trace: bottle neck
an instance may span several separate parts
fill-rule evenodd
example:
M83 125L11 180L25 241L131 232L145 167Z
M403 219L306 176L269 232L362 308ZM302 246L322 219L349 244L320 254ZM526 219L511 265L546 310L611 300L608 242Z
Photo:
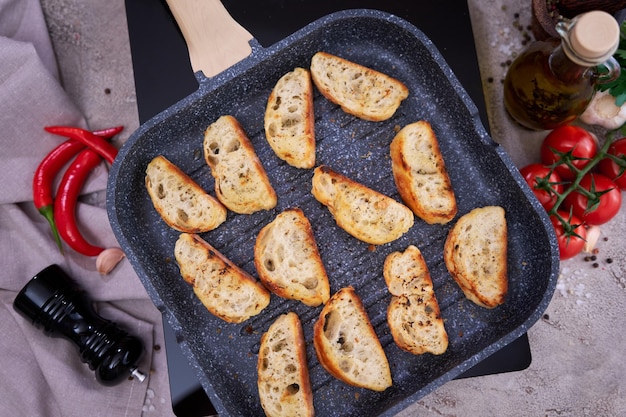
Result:
M589 78L591 75L590 67L586 65L582 65L572 60L564 50L565 45L561 44L550 54L549 65L552 72L556 77L566 83L574 82L583 78Z

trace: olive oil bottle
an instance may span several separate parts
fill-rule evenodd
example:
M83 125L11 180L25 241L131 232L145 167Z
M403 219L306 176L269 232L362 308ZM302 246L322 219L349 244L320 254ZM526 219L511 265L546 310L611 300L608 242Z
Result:
M532 130L549 130L572 122L584 111L594 95L598 84L609 82L617 78L620 73L620 66L613 57L619 43L620 30L616 20L608 13L601 11L593 11L580 15L569 21L562 21L557 24L556 29L561 38L535 42L514 60L507 73L504 83L504 105L510 116L519 124Z

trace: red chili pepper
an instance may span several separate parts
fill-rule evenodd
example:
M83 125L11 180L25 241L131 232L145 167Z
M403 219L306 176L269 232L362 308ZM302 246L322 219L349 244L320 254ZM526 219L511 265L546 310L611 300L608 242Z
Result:
M54 220L53 195L52 191L54 179L59 170L85 146L82 143L69 139L58 146L49 153L41 162L37 168L33 180L33 193L34 203L39 212L44 216L50 225L55 240L59 248L62 249L59 233Z
M79 141L91 148L101 156L108 162L112 164L116 156L118 151L116 148L101 137L87 130L81 128L68 126L49 126L44 128L47 132L66 137Z
M54 219L53 196L53 185L55 177L64 166L81 150L85 147L82 143L72 139L69 139L56 147L41 161L35 172L33 179L33 197L34 203L39 212L44 216L50 225L55 240L60 249L62 250L61 240ZM123 126L119 126L93 132L92 133L105 139L109 139L119 133L123 130Z
M123 131L124 127L122 126L116 126L114 127L108 128L92 132L94 135L99 136L103 138L108 140L109 139Z
M100 163L101 159L99 155L93 150L89 148L82 151L78 155L68 168L61 181L54 204L54 219L58 227L59 234L68 245L75 250L80 253L87 256L96 256L105 249L104 248L92 245L82 236L77 224L75 214L77 200L85 181L92 170Z

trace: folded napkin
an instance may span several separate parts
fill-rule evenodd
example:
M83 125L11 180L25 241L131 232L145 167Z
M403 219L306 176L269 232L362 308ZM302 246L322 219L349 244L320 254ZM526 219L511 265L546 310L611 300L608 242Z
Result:
M33 206L31 185L34 172L42 157L65 139L43 132L45 125L70 125L88 128L85 119L62 88L39 0L0 0L0 139L0 261L0 416L169 416L173 415L169 389L161 316L126 259L110 275L102 276L95 270L95 258L82 256L66 246L63 255L57 248L47 223ZM146 381L126 380L113 387L106 387L96 381L94 372L82 362L75 346L66 339L49 337L13 310L13 301L19 290L38 272L53 263L59 264L93 300L99 314L142 340L145 348L139 367L147 376ZM77 216L82 231L91 243L105 247L118 246L102 204L78 203ZM85 194L105 190L108 168L104 162L90 176L85 188Z

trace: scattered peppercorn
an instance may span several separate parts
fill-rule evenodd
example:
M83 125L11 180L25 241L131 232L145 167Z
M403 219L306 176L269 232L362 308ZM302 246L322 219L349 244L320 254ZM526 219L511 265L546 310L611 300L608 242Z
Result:
M598 268L599 266L600 265L596 262L595 261L592 265L594 268Z
M111 89L109 88L105 88L105 89L104 91L106 95L107 93L107 95L111 93Z
M606 263L611 264L613 262L612 258L607 258L606 261Z
M551 319L550 318L548 314L544 314L543 317L543 319L547 321L547 320Z
M154 350L156 351L160 351L161 348L160 345L156 344L158 345L154 345Z

